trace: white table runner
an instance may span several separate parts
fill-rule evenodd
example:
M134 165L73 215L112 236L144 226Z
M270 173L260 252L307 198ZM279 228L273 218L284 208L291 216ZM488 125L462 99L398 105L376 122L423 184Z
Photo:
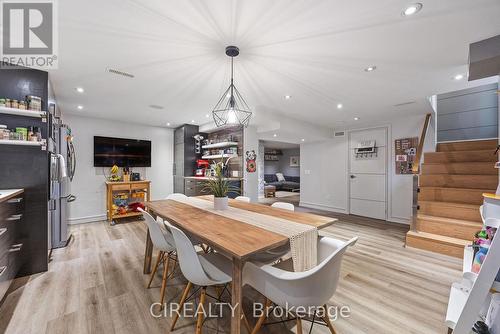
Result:
M231 207L224 211L216 210L212 201L192 197L188 197L184 199L176 199L174 200L227 218L232 219L258 227L285 236L289 238L294 268L295 272L300 272L308 270L317 265L317 247L318 231L316 227L291 221L276 217L249 211L242 209Z

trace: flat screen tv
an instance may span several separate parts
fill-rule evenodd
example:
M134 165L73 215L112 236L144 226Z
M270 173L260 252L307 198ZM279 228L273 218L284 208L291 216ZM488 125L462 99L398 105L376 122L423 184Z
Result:
M110 167L114 165L121 167L151 167L151 141L117 138L94 136L94 167Z

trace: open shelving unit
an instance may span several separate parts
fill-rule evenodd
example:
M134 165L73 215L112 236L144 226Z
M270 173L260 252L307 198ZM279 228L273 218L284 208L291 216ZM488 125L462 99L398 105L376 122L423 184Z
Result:
M0 145L9 145L28 146L45 146L46 144L46 142L45 141L37 142L28 141L16 140L0 140Z
M202 146L202 149L211 149L222 148L238 146L239 143L237 142L221 142L217 143L205 145Z
M239 156L236 154L220 154L216 155L211 155L203 156L202 159L208 160L212 160L226 158L236 158Z
M47 112L43 111L23 110L19 109L11 108L0 106L0 114L5 114L21 116L39 118L46 117Z

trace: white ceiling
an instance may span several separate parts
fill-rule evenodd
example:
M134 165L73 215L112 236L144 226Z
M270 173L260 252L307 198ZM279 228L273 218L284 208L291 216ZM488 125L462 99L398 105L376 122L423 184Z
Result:
M274 112L328 127L349 126L356 115L366 122L427 111L426 96L464 88L470 83L452 80L455 74L467 72L468 44L500 33L500 0L426 0L422 12L410 17L403 17L401 13L408 0L363 0L351 1L329 0L220 0L216 1L200 0L84 0L59 0L59 69L50 72L58 103L63 112L163 126L168 122L173 126L193 121L197 124L206 123L211 110L228 84L229 74L229 59L224 53L225 45L239 45L241 52L235 63L235 83L253 110L265 121L267 113ZM105 71L109 67L135 74L133 79L112 75ZM376 65L378 70L368 73L363 70L369 65ZM85 87L85 94L77 94L74 87ZM163 105L163 110L151 109L148 105ZM345 105L341 111L335 107L338 103ZM291 100L285 100L283 95L292 95ZM408 102L414 103L398 107L393 106ZM77 105L84 105L84 110L77 110Z

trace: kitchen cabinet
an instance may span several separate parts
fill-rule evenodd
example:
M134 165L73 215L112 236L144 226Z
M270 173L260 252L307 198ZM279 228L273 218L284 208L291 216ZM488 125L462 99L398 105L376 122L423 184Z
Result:
M17 275L23 263L23 246L25 241L23 240L24 206L24 190L17 190L15 191L9 191L9 195L0 198L0 300L3 298L13 280Z
M184 176L192 176L196 166L195 141L193 137L198 133L199 127L194 125L185 124L174 131L174 162L173 166L174 186L174 192L179 193L185 193L185 187Z
M198 196L209 195L213 194L205 187L205 181L208 179L204 177L186 177L184 180L185 192L183 193L187 196ZM241 190L238 192L232 192L228 193L228 197L234 198L240 195L242 186L242 180L237 178L229 179L230 186Z

